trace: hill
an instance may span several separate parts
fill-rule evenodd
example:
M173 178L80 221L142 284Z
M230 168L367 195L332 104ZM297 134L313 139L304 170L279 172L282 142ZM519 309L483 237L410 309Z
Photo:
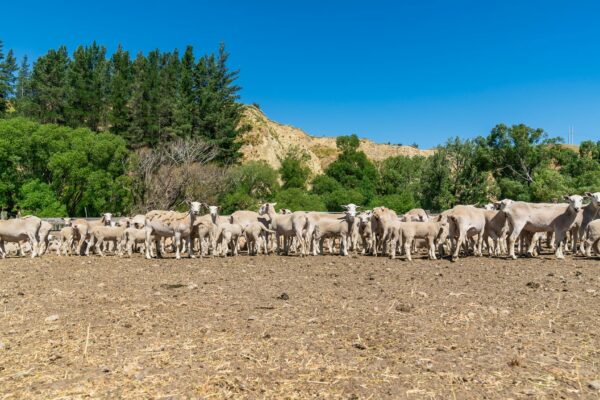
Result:
M243 144L241 150L243 162L258 160L263 160L276 169L280 167L279 157L283 157L289 149L295 146L300 150L304 150L310 157L308 164L313 174L320 174L332 162L337 158L336 137L318 137L312 136L298 128L288 125L284 125L271 120L261 111L253 106L247 106L245 112L243 123L248 124L252 129L242 136L241 140ZM368 158L374 161L379 161L391 157L400 155L409 156L428 156L433 154L433 150L421 150L410 146L406 146L376 143L368 139L361 139L359 149L364 151Z

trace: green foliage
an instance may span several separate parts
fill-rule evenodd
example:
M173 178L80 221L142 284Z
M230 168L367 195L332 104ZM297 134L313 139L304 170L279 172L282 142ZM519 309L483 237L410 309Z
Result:
M101 127L105 127L107 123L106 119L108 112L107 107L108 73L107 62L105 57L106 49L95 42L90 46L79 46L75 51L67 73L68 97L68 107L66 111L67 124L73 127L87 127L97 132Z
M419 195L421 178L426 161L426 158L418 156L413 157L399 156L391 157L381 162L379 166L380 182L377 189L378 194L385 195L395 194L401 192L409 192L414 193L417 198Z
M13 100L16 110L19 115L27 115L32 114L32 99L33 95L31 85L31 73L27 55L24 56L18 72L15 89L15 96Z
M222 44L216 54L205 55L196 60L191 46L187 47L182 57L176 49L172 52L151 51L146 55L139 53L133 62L128 52L120 46L108 60L105 47L94 42L88 46L79 46L70 57L65 46L50 50L36 60L31 73L25 58L16 78L15 73L18 69L11 50L5 58L0 45L0 116L8 109L8 99L13 97L17 114L45 123L53 123L75 127L87 127L94 131L108 131L124 138L130 148L153 147L162 142L176 138L202 138L218 149L217 160L224 164L238 162L240 144L238 137L250 127L241 124L243 106L238 102L240 87L235 83L239 72L230 70L227 65L229 56Z
M307 210L316 211L326 211L327 209L323 199L319 196L313 193L308 192L301 188L290 188L279 191L274 197L274 201L277 202L277 208L286 208L295 211Z
M343 153L352 152L356 152L360 144L360 140L356 134L353 134L349 136L338 136L336 139L336 145L339 150Z
M327 175L319 175L313 180L312 185L312 191L319 195L323 195L332 192L336 190L341 190L342 186L337 180Z
M351 189L361 194L362 198L361 203L367 202L375 195L376 187L379 177L378 171L375 166L367 157L365 153L361 151L357 151L359 141L356 135L338 137L336 142L339 148L342 152L337 159L326 168L325 174L335 180L345 189Z
M439 148L435 154L428 158L421 178L422 198L422 205L425 209L434 210L442 210L450 208L456 203L456 198L453 193L453 187L451 178L452 172L447 161L447 154Z
M365 197L362 193L357 190L353 189L337 189L333 191L322 195L321 196L322 200L324 203L327 210L332 211L343 211L342 204L353 203L359 205L363 205L367 202Z
M22 118L0 120L0 169L0 201L3 207L11 209L18 204L25 208L47 212L63 209L53 205L53 198L72 216L82 216L86 213L91 216L110 210L117 213L127 210L131 201L127 187L126 167L127 149L124 140L114 135L106 133L95 134L86 128L75 129L53 125L41 125ZM39 198L32 195L33 191L38 189L42 192ZM48 189L52 192L53 196L48 196Z
M572 192L571 179L568 177L563 175L557 170L545 167L541 167L536 169L533 174L533 181L530 187L532 200L538 202L561 202L564 195L570 194Z
M34 179L23 184L20 189L20 195L18 201L18 207L20 208L22 215L35 215L39 217L56 217L67 216L66 206L57 199L50 185L39 181L38 179Z
M111 132L124 137L130 128L131 122L130 102L131 96L133 72L132 64L129 53L123 49L120 44L108 63L108 72L109 78L107 99L109 111L108 112L108 120Z
M395 194L389 194L381 196L377 196L372 199L368 205L368 208L371 208L380 206L384 206L394 210L398 213L404 213L414 208L420 207L420 204L417 200L413 194L407 191L405 191Z
M70 60L65 46L61 46L56 50L50 50L46 55L42 56L34 63L33 70L31 77L31 86L33 95L32 100L32 107L29 115L24 113L25 110L17 110L19 113L36 119L42 123L52 123L63 124L67 122L68 98L69 89L68 84L68 76Z
M301 152L297 147L292 147L281 161L281 166L279 170L283 184L282 189L297 188L305 189L307 185L311 172L307 164L309 157L305 152Z
M264 162L253 161L246 164L232 167L228 173L225 180L225 187L231 189L223 195L220 203L224 213L230 213L236 210L245 209L256 209L260 203L272 200L279 187L277 171Z
M9 103L8 104L9 99L14 93L15 73L17 70L16 60L11 49L5 56L3 49L3 43L0 39L0 116L4 115L8 109Z
M526 184L519 180L515 180L510 178L501 178L498 182L502 195L499 197L502 198L511 199L517 201L531 201L531 196L529 188Z

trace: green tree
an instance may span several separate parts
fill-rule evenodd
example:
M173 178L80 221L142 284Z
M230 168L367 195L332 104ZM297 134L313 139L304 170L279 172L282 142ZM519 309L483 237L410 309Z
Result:
M179 55L177 49L172 53L164 53L159 56L159 91L157 111L157 120L160 140L166 140L174 138L177 134L175 118L176 113L180 65Z
M157 114L159 99L159 82L158 59L158 51L156 50L151 52L147 58L140 52L133 63L133 76L131 106L131 123L126 136L130 145L134 147L153 146L159 141L159 129Z
M187 46L181 60L175 111L174 120L174 125L175 133L181 137L191 137L197 133L197 123L195 123L196 103L196 89L194 85L195 59L192 46Z
M4 208L13 209L17 203L23 207L38 210L47 207L54 208L52 199L56 199L73 216L96 215L107 210L115 212L126 211L131 203L127 188L126 161L128 152L124 140L110 133L95 133L85 128L75 129L51 124L43 125L21 118L0 120L0 202ZM40 191L40 197L33 196L36 190ZM49 187L54 196L47 196Z
M280 191L275 194L274 199L278 208L286 208L295 211L326 211L326 205L320 196L309 192L301 188L289 188Z
M384 195L375 197L370 201L369 208L384 206L394 210L399 213L404 213L412 209L420 206L419 202L415 198L413 194L407 191L403 191L398 193Z
M37 179L34 179L25 183L20 189L20 196L18 200L18 205L23 215L35 215L39 217L63 217L67 216L67 211L65 205L60 202L56 197L50 185L42 182Z
M3 43L0 39L0 117L9 109L9 99L14 95L15 73L17 70L16 60L11 49L5 56L3 52Z
M485 162L481 169L491 170L495 177L507 177L524 183L529 186L534 182L533 172L537 167L547 165L550 159L553 145L562 141L559 137L551 138L541 129L535 129L522 124L509 127L503 124L499 124L494 127L486 139L480 139L480 161Z
M538 202L561 202L564 195L567 195L572 192L572 184L570 178L563 175L557 170L546 167L538 167L533 173L533 179L530 188L532 200Z
M67 119L66 112L68 108L68 72L70 60L65 46L61 46L58 50L50 50L46 55L41 57L34 63L31 81L31 85L33 94L32 103L32 115L42 123L65 123Z
M359 205L363 205L367 203L367 200L363 194L359 191L355 189L337 189L333 191L320 196L325 205L326 209L333 212L345 210L340 206L343 204L353 203Z
M283 183L282 188L285 189L295 188L306 189L307 184L311 173L310 169L307 164L307 163L310 158L307 153L302 151L296 147L292 147L281 161L281 165L279 171Z
M425 165L422 182L423 189L422 198L422 203L426 208L438 211L449 208L457 204L468 204L485 203L497 197L500 192L499 188L493 176L482 164L480 157L480 146L477 140L469 140L463 141L457 137L447 141L445 145L437 147L435 155L431 157Z
M218 55L203 56L197 63L194 76L197 101L195 114L198 126L198 132L219 150L218 160L225 163L238 161L241 142L235 139L249 128L240 124L243 111L243 106L237 102L240 88L236 83L239 71L231 71L227 66L229 55L222 44L219 49Z
M356 135L350 136L341 136L337 138L336 142L341 153L336 160L327 167L325 174L337 181L342 187L355 190L361 194L363 202L369 202L371 198L375 195L376 186L379 178L377 169L373 163L369 160L364 152L357 150L359 141Z
M237 166L231 168L227 175L225 184L228 189L224 194L220 202L224 213L230 213L239 209L256 209L260 203L272 200L279 189L278 176L278 172L264 162L252 161L245 164Z
M131 124L131 114L129 104L131 98L132 82L133 77L132 64L130 57L129 52L124 50L120 44L116 51L112 56L108 65L110 79L108 95L107 99L109 112L108 118L111 132L121 136L126 136Z
M435 211L441 211L452 207L456 202L456 198L453 193L452 181L451 177L452 171L450 170L446 152L442 148L438 148L436 152L430 157L426 161L421 178L421 184L422 198L421 203L424 208Z
M15 107L18 115L25 116L31 115L32 111L32 99L33 95L31 85L31 73L27 55L24 56L18 72L15 94Z
M101 127L106 128L107 120L107 109L108 71L106 57L106 49L94 42L89 46L79 46L75 51L68 72L68 104L67 123L73 127L80 127L85 126L95 131L99 131Z
M343 153L355 153L358 149L360 144L360 140L356 134L353 134L348 136L338 136L336 139L336 145L339 150Z

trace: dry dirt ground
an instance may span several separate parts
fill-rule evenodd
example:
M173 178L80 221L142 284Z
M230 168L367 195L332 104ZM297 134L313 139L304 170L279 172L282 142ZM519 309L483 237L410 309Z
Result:
M53 255L37 260L11 258L0 261L0 399L49 398L331 398L355 399L406 398L414 399L525 398L600 398L600 359L600 260L573 259L558 263L552 256L514 261L471 257L458 262L417 260L410 262L369 257L249 257L185 260L121 259L117 257L58 257Z

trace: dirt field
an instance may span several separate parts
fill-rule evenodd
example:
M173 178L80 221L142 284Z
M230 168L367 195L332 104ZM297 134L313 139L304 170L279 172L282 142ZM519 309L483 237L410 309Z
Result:
M53 255L34 261L14 258L0 261L0 399L47 398L334 398L353 399L374 398L600 398L600 376L600 260L572 259L559 263L548 254L542 258L513 261L471 257L458 262L417 260L412 263L371 257L247 257L177 261L88 257L59 258Z

